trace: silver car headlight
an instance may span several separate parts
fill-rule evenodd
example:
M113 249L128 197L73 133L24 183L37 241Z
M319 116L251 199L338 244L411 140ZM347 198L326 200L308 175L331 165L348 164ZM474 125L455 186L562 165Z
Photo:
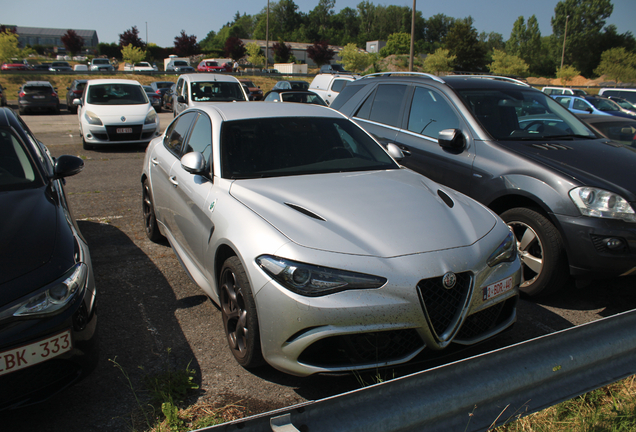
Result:
M514 262L517 256L517 243L513 233L509 232L505 239L501 243L489 257L487 261L488 266L493 267L503 262Z
M77 263L61 277L34 294L23 299L0 313L0 320L10 316L19 317L28 317L38 315L49 315L57 313L66 308L79 292L85 287L88 276L88 268L86 264L82 263Z
M144 124L152 124L156 123L157 115L155 111L153 110L147 114Z
M263 255L256 259L257 264L270 276L288 290L304 296L314 297L332 294L340 291L354 289L368 289L379 288L387 282L385 278L342 270L312 265L293 261L273 256Z
M88 123L94 125L101 125L103 124L100 118L94 113L90 111L86 111L85 113L85 117Z
M628 222L636 222L636 214L630 204L621 196L611 192L602 189L589 187L578 187L568 192L571 198L580 211L582 215L601 218L618 219Z

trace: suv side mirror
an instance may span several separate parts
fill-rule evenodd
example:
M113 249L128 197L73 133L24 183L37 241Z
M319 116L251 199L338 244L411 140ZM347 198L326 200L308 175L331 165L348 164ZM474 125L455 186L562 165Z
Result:
M387 151L391 157L397 161L399 161L403 159L405 155L402 151L396 144L392 143L388 143L387 147Z
M185 98L181 95L180 94L177 98L177 102L180 103L186 103Z
M182 157L180 162L182 167L188 172L194 174L201 174L205 172L206 162L201 152L189 152Z
M460 152L464 150L465 146L465 140L461 130L457 129L446 129L439 132L438 137L438 142L441 147L449 150L455 152Z

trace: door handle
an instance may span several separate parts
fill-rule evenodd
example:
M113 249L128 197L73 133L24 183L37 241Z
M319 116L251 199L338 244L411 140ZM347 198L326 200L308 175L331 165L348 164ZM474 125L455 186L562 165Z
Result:
M160 162L158 161L156 157L151 159L151 163L156 166L157 164L158 166Z
M178 186L179 183L176 176L171 176L170 175L169 180L175 187Z

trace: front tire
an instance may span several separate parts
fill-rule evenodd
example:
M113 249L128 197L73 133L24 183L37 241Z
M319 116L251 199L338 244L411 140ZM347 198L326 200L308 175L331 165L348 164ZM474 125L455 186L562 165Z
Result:
M522 266L522 273L520 291L531 297L549 295L561 289L569 277L567 258L561 235L554 225L544 216L535 210L528 208L513 208L502 213L501 217L512 230L515 236Z
M222 267L220 279L220 299L224 328L230 349L236 360L240 365L247 369L258 367L264 363L260 343L260 335L256 307L248 278L244 269L238 257L234 256L227 259Z
M142 207L145 231L148 239L156 243L163 239L163 236L160 232L157 224L152 197L148 183L148 180L144 180L142 194Z

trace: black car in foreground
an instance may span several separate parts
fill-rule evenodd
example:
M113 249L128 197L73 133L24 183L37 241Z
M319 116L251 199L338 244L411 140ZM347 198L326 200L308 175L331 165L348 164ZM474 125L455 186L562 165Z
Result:
M65 178L79 173L85 164L79 157L65 155L53 159L47 148L34 137L25 124L10 108L0 108L0 223L0 349L0 410L17 408L44 401L81 379L95 367L97 359L96 344L96 291L89 249L70 211L63 185Z
M563 286L569 275L585 280L597 277L613 277L636 274L636 155L631 147L613 142L597 134L552 98L522 82L508 78L488 76L437 76L418 73L387 73L369 75L349 83L330 105L355 121L384 145L398 147L403 154L400 163L440 183L453 188L485 204L502 217L516 235L523 271L521 291L529 295L549 294Z

